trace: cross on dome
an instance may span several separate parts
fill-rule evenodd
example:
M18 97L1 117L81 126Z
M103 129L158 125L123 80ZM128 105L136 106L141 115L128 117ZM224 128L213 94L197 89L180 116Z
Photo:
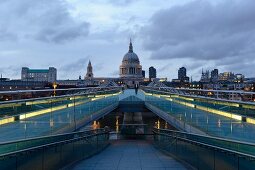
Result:
M133 53L133 50L132 41L130 37L129 51L131 53Z

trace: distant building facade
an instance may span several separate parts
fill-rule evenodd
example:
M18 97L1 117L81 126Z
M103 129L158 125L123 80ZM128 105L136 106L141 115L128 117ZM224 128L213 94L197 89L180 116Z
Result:
M245 78L246 77L242 74L235 74L235 77L234 82L236 83L240 83L244 82Z
M222 72L224 73L220 73L219 76L219 80L222 81L232 81L236 78L235 77L234 73L230 72Z
M211 81L213 82L217 82L218 80L219 74L218 69L215 69L211 71Z
M185 67L181 67L180 69L179 67L178 74L178 80L180 80L180 82L189 82L189 77L187 75L187 71Z
M29 81L46 82L55 82L57 79L57 69L53 67L49 67L49 69L31 69L27 67L22 67L21 76L21 80L24 81Z
M150 68L149 66L149 78L150 80L156 78L157 77L156 68L155 69L152 65Z
M200 86L202 89L221 90L235 90L254 91L255 89L255 79L251 78L244 78L246 77L242 74L235 74L232 72L227 72L219 73L218 69L215 69L211 71L211 75L209 77L209 71L203 72L202 70L202 74L201 79L199 82L201 83ZM192 83L190 87L197 87L194 85Z
M206 83L210 82L210 74L209 70L206 70L205 73L202 69L202 72L200 82Z
M0 91L5 91L22 90L31 90L40 89L49 88L51 86L48 82L42 81L28 81L16 80L12 80L6 79L8 80L0 81Z
M178 74L178 79L181 80L185 78L186 76L186 68L185 67L181 67L180 69L179 67Z
M145 70L142 70L142 75L144 79L145 77Z

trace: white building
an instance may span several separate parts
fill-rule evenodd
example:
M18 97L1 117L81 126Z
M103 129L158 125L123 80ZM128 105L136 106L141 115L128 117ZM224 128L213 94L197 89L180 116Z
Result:
M143 81L142 68L142 67L140 64L139 58L138 58L137 54L133 52L133 48L131 40L130 39L129 51L125 54L123 58L122 63L120 66L120 79L123 80L124 83L130 86L134 86L135 84L139 84L139 82Z
M49 69L31 69L27 67L22 67L21 76L21 80L26 81L33 81L50 82L55 82L57 78L57 69L53 67L49 67Z

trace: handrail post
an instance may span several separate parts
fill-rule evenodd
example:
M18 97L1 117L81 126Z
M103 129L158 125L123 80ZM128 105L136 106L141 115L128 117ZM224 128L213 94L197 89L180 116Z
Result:
M73 106L74 110L73 109L74 113L73 118L74 120L74 130L76 131L77 130L76 123L76 104L75 99L76 101L75 96L74 94L73 98L74 96L74 108Z
M215 158L215 148L213 151L214 156L213 154L214 158L214 168L213 169L215 170L216 169Z
M15 158L16 163L15 161L16 166L16 170L18 170L18 159L17 155L15 155L16 159Z
M96 135L96 150L98 153L99 148L98 147L98 132Z
M241 157L237 156L238 158L238 170L240 169L240 165L239 158Z
M42 153L43 151L42 156L42 170L44 170L44 157L45 151L45 147L43 147L42 151L43 149Z

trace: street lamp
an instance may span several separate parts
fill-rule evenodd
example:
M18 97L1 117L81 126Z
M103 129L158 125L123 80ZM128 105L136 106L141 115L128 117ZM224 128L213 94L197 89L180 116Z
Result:
M54 90L53 95L56 96L56 92L57 84L58 83L54 82L53 85L52 85Z

